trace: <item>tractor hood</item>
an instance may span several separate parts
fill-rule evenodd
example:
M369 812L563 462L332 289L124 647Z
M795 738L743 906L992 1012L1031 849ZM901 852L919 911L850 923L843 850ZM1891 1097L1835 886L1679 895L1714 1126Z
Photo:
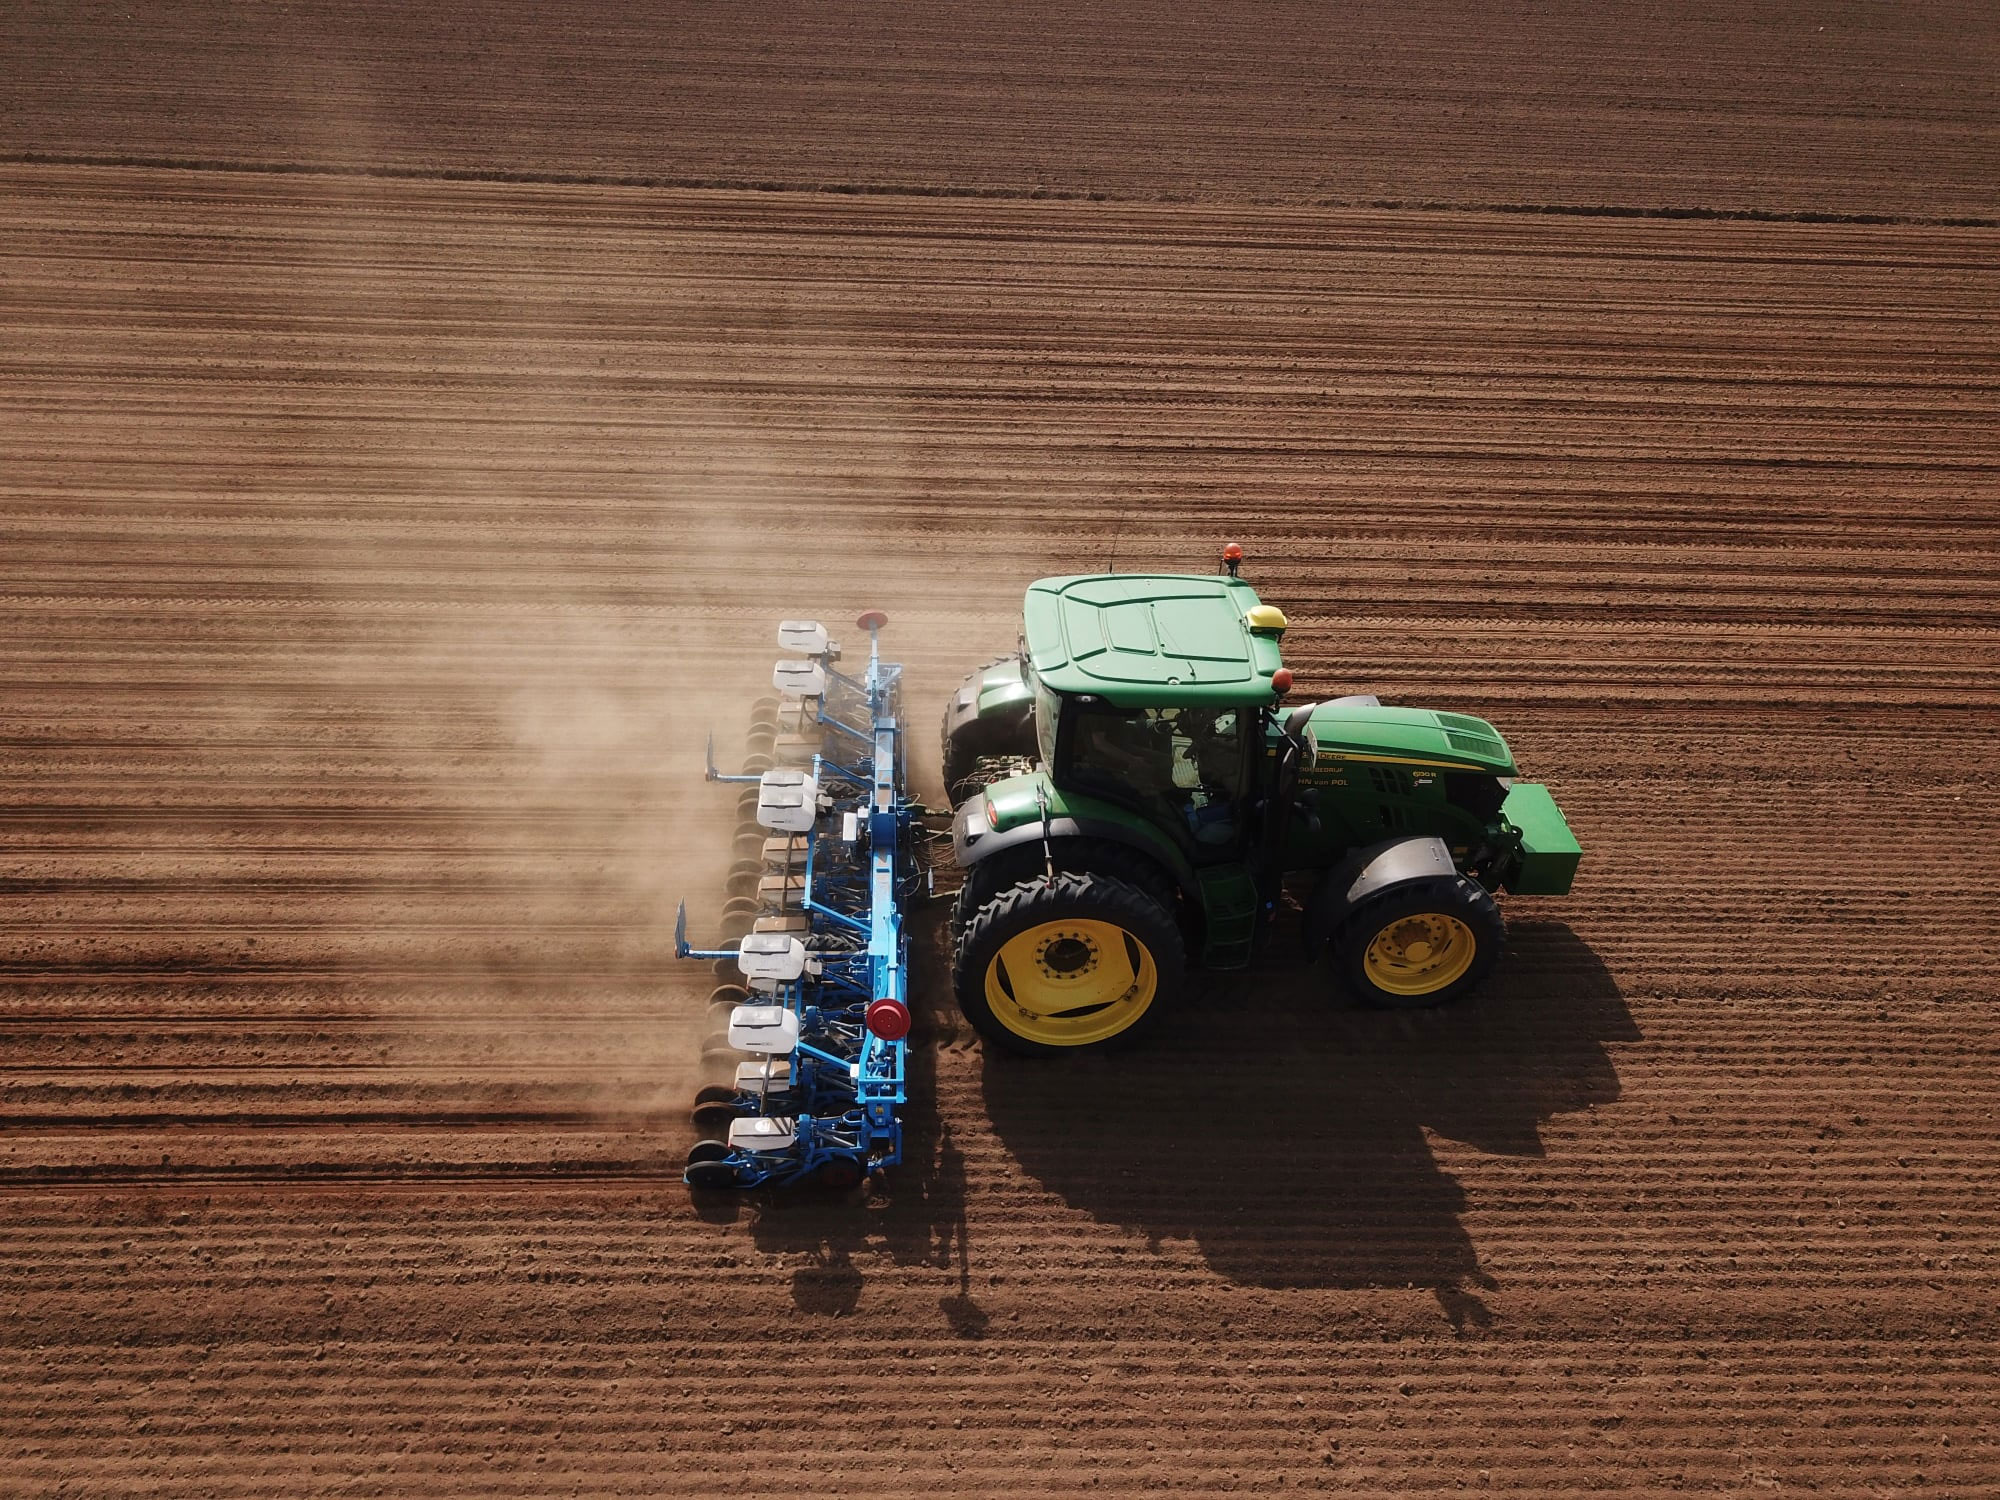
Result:
M1457 770L1476 770L1506 777L1515 774L1514 760L1502 736L1485 720L1462 714L1373 704L1332 702L1316 706L1308 722L1321 760L1348 759Z

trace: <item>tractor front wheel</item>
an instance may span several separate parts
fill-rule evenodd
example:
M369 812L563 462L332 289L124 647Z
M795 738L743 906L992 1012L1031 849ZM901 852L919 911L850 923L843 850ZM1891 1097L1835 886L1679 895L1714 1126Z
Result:
M1150 1028L1179 993L1185 960L1180 932L1168 909L1131 883L1104 874L1061 871L1014 884L987 901L962 927L955 949L954 982L958 1004L975 1030L991 1045L1025 1055L1053 1055L1132 1042Z
M1504 941L1505 927L1492 896L1474 880L1461 877L1425 880L1392 888L1354 911L1333 940L1331 958L1343 985L1365 1004L1381 1008L1426 1008L1447 1003L1476 988L1492 970Z

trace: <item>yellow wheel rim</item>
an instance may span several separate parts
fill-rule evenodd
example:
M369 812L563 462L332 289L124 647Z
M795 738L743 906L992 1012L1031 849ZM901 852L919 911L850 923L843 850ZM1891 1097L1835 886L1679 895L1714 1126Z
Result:
M1025 930L1005 942L989 963L984 980L985 1001L994 1016L1010 1030L1028 1040L1048 1046L1083 1046L1113 1037L1131 1027L1153 1003L1159 987L1154 958L1145 944L1117 923L1091 920L1045 922Z
M1453 984L1469 970L1476 956L1477 940L1468 925L1445 913L1417 913L1396 918L1384 926L1371 941L1364 955L1364 969L1369 982L1380 990L1394 995L1417 996L1434 993Z

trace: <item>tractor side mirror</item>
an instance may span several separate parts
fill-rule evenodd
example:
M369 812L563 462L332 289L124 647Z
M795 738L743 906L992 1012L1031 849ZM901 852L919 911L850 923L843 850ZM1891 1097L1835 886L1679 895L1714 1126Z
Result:
M1308 726L1314 705L1306 704L1293 709L1284 716L1282 731L1287 740L1297 748L1297 763L1309 769L1317 763L1317 743Z

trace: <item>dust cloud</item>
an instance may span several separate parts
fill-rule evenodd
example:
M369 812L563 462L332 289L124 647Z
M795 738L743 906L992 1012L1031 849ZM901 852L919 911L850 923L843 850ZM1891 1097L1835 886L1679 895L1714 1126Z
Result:
M797 468L802 460L716 389L753 384L727 327L691 344L597 331L590 308L552 308L538 287L535 255L557 231L530 223L521 256L460 268L395 269L408 244L372 246L386 268L380 278L333 278L306 289L313 316L351 327L386 327L432 370L435 400L388 424L358 412L338 419L372 493L314 538L321 557L309 584L334 622L298 706L308 719L348 716L347 752L385 787L383 840L362 858L373 888L357 899L320 903L326 958L398 1021L393 1062L462 1068L472 1093L530 1096L608 1119L680 1117L695 1088L714 977L708 964L673 957L675 909L686 900L693 941L714 945L736 818L737 788L704 783L704 743L712 730L721 769L739 770L751 702L769 692L779 618L820 612L813 582L832 579L835 599L868 574L840 514ZM596 271L670 281L673 268L641 241L615 268L568 261L585 298ZM568 316L577 326L543 330L502 369L480 335ZM452 336L433 334L448 299Z

